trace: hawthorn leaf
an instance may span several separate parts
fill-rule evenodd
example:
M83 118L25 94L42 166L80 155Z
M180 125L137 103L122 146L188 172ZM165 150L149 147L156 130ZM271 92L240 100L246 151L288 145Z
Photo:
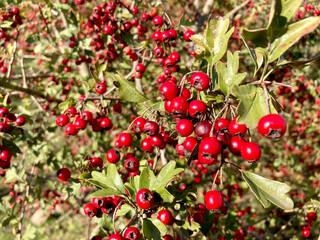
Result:
M117 211L116 216L123 216L130 212L133 212L133 208L129 205L127 204L123 204Z
M319 62L320 60L320 54L319 54L314 57L306 60L301 60L291 61L283 60L278 62L277 66L287 65L293 68L300 69L302 69L306 67L315 62Z
M147 239L161 240L164 235L166 234L167 230L166 226L159 220L155 218L145 218L147 219L143 219L142 229L144 237Z
M251 30L247 29L243 29L243 35L245 39L251 41L256 46L254 47L259 47L266 48L268 45L269 40L268 37L268 32L267 28L262 28L258 29Z
M252 85L248 84L247 85L237 86L233 86L232 91L233 95L240 99L240 101L237 113L238 113L239 117L236 122L243 124L246 124L248 128L252 129L257 127L260 118L268 114L269 113L267 107L265 100L265 94L262 88L258 88ZM268 92L269 98L269 105L271 113L277 113L277 111L273 105L273 101L272 101L269 93Z
M220 88L222 92L223 92L225 96L229 96L231 90L230 88L235 85L236 86L240 84L242 82L246 75L246 73L238 73L239 65L239 54L240 53L236 52L233 54L229 51L228 50L227 57L227 66L223 63L219 61L216 65L216 69L218 76L218 84L216 87Z
M165 202L172 203L174 199L174 196L165 188L160 188L156 190L156 191L161 197L164 203Z
M118 87L118 93L120 98L129 102L134 102L139 103L144 102L148 100L141 92L137 90L133 83L132 83L127 80L120 74L116 74L114 77L115 80L114 83L115 86Z
M137 106L138 110L138 114L140 114L140 115L148 108L150 108L150 110L158 111L163 113L165 109L164 106L164 101L159 101L155 99L151 99L153 100L148 100L144 102L138 103Z
M157 177L157 181L154 182L154 184L150 185L150 190L156 190L160 188L164 188L170 181L174 176L178 174L184 170L183 168L176 168L175 170L176 163L175 161L171 161L163 167L159 173Z
M293 45L303 36L313 31L319 26L320 22L320 17L309 17L300 21L289 25L288 28L287 32L280 37L276 39L275 40L271 45L271 50L270 57L268 63L270 63L276 60Z
M272 3L270 12L269 21L267 28L268 28L268 33L270 41L273 42L276 38L280 36L284 33L286 32L288 23L290 20L294 15L299 8L302 3L303 0L273 0Z
M291 189L287 184L280 182L272 180L267 179L259 175L255 174L251 172L240 170L243 177L249 187L256 197L261 203L265 208L271 206L271 203L285 210L293 209L294 205L293 201L290 197L286 195Z

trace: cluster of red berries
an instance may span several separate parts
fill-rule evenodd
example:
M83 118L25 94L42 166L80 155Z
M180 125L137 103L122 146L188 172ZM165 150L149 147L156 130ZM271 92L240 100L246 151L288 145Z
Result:
M13 130L14 127L19 127L24 125L27 121L25 117L23 116L15 117L17 116L8 109L8 108L3 107L1 108L0 109L0 132L9 133ZM4 169L9 168L11 164L12 152L4 146L0 146L0 167Z
M316 212L309 212L305 218L305 220L307 224L307 225L302 226L302 235L307 238L308 237L310 236L310 230L313 224L313 221L314 223L317 219L317 215Z
M114 196L112 197L94 198L92 199L92 203L89 203L85 205L84 210L85 215L91 218L96 217L101 217L103 213L108 215L113 213L115 209L122 200L121 198L117 196Z
M84 111L79 114L76 108L75 107L71 107L67 109L66 113L61 115L57 117L56 122L58 126L62 127L66 126L65 131L66 135L77 135L77 134L80 130L84 130L86 129L88 124L91 125L93 131L97 132L106 130L110 130L113 126L112 122L108 117L104 116L98 116L94 117L91 111ZM70 118L74 118L74 119L73 123L70 123Z
M7 21L12 21L11 25L9 26L12 28L16 28L17 26L22 24L22 18L20 15L20 10L16 7L12 7L12 9L11 10L1 14L0 19L2 22ZM10 36L6 34L7 29L5 28L0 28L0 38L4 40L4 41L8 41L10 40Z
M320 9L315 9L317 8L313 5L310 4L306 4L302 6L304 7L299 9L298 10L296 13L296 19L298 20L311 13L314 17L320 16Z

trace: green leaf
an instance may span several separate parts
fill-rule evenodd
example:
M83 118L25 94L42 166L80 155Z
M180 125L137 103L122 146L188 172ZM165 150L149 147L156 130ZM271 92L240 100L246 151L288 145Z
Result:
M72 99L69 99L59 104L58 106L62 113L64 113L66 111L68 111L66 110L74 104L74 103Z
M31 240L36 239L36 231L37 231L36 227L31 224L28 224L23 234L22 240Z
M275 40L271 45L271 52L270 57L268 62L270 63L276 60L293 45L303 36L310 33L311 32L317 28L320 23L320 17L310 17L289 25L287 32L283 35Z
M189 230L193 232L197 232L200 228L200 224L196 222L188 221L175 220L176 225L182 230L185 235L189 236Z
M192 26L193 24L191 20L192 19L185 19L185 13L184 11L179 20L179 25L188 26Z
M228 31L230 19L226 18L217 20L213 19L209 22L203 34L195 34L190 38L195 44L197 54L204 53L206 59L208 63L212 66L223 57L227 49L227 45L230 38L234 30L234 27Z
M116 214L116 216L123 216L130 212L131 210L133 213L133 209L130 205L126 204L123 204L118 210Z
M160 195L163 200L163 202L165 202L172 203L174 199L174 196L171 194L170 193L167 189L163 188L159 188L161 189L157 189L156 192Z
M265 208L270 206L272 203L277 206L283 209L288 210L293 208L294 204L291 198L285 194L290 191L291 188L287 185L283 183L276 181L267 179L256 174L246 171L240 170L242 175L242 176L256 197L261 203Z
M16 157L18 153L19 154L21 153L20 149L14 142L7 140L3 138L2 140L2 144L4 149L7 149L11 151L13 156Z
M302 68L306 67L315 62L319 62L320 58L320 54L318 54L318 55L310 59L306 60L287 61L287 60L280 61L277 65L278 66L287 65L293 68L300 69L304 69Z
M251 30L247 29L243 29L243 35L245 39L251 41L256 46L254 47L259 47L266 48L268 45L269 40L268 39L268 32L267 28L262 28L258 29Z
M142 114L147 108L150 108L150 110L158 111L162 113L163 113L165 109L164 106L164 101L159 101L155 99L151 99L153 100L150 100L143 102L137 104L138 112L138 114Z
M143 219L143 224L142 228L144 237L147 239L161 240L162 239L161 237L165 235L167 231L167 229L165 225L159 220L154 218L146 218L148 219Z
M76 34L78 30L75 26L70 26L70 27L65 29L60 32L61 37L62 36L66 36L65 37L69 38Z
M54 8L59 9L68 10L72 7L68 4L56 3L53 4Z
M253 85L247 84L248 85L236 86L232 87L232 94L241 100L237 112L239 116L237 121L242 124L246 124L250 129L256 128L260 118L268 114L267 106L265 100L265 94L262 88L257 88ZM277 113L277 111L273 105L270 95L268 93L269 97L269 104L271 113Z
M67 193L66 196L65 200L70 198L72 196L76 195L79 191L82 185L81 185L80 181L73 179L71 179L68 181L70 186L64 189L63 188L63 192Z
M143 168L143 170L141 172L139 179L139 189L143 189L144 188L149 189L150 183L149 171L151 171L150 169L146 167L147 168Z
M163 167L159 173L157 177L157 181L150 185L151 190L156 190L160 188L164 188L170 181L174 176L178 174L184 170L183 168L179 168L175 169L176 163L175 161L171 161Z
M125 186L124 188L123 182L119 174L115 165L113 164L112 164L108 166L106 175L100 172L94 171L92 173L92 177L89 181L96 186L101 187L104 192L100 192L96 194L103 194L103 193L107 196L114 195L126 195Z
M0 28L9 28L10 29L13 22L11 21L6 21L8 20L4 21L4 22L0 24Z
M273 42L277 37L282 35L286 30L287 29L287 25L290 20L294 15L298 9L301 4L303 0L273 0L269 18L268 29L268 34L271 42Z
M86 109L88 109L90 111L97 112L101 113L100 109L96 106L94 102L90 101L88 101L85 103Z
M127 80L121 75L119 74L117 74L114 76L115 80L114 84L118 87L118 92L121 99L131 102L134 102L139 103L144 102L148 100L141 92L137 90L133 84Z
M227 57L227 66L226 68L225 64L219 61L216 65L216 69L218 76L218 85L217 85L225 95L225 96L229 96L231 89L232 86L236 86L240 84L242 82L246 75L246 73L244 73L238 74L239 64L239 60L238 51L233 54L229 51L228 50Z

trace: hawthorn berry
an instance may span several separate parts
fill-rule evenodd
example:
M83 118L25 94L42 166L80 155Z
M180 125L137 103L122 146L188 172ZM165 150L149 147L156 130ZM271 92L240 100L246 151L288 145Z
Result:
M127 240L140 240L141 238L140 230L136 229L138 228L133 227L129 227L125 230L124 234L124 238Z
M108 151L106 155L106 157L107 161L113 164L117 163L118 161L119 163L120 158L120 154L117 150L113 149L112 149Z
M198 122L194 129L195 137L202 139L203 138L209 137L211 129L212 129L212 124L207 121L201 121L199 122Z
M61 116L57 117L56 122L57 125L61 127L62 127L68 124L69 122L69 117L66 115L59 115Z
M212 137L207 137L202 140L199 146L199 151L198 156L199 160L202 164L206 164L210 165L216 163L217 161L217 154L219 154L221 152L222 146L220 142L216 138Z
M178 94L178 87L173 83L169 81L167 82L166 82L161 85L159 90L161 97L165 99L166 100L171 100L177 96Z
M195 118L200 118L206 114L207 112L207 107L205 103L203 101L199 100L194 100L190 102L189 107L189 115Z
M183 35L183 36L186 42L187 40L189 42L190 40L191 42L190 37L195 34L192 30L188 29Z
M260 159L261 155L261 150L258 144L257 144L253 142L246 142L242 144L241 153L242 158L247 161L252 162L254 162Z
M268 114L260 119L257 127L260 134L264 137L272 139L276 139L281 137L285 134L286 130L286 123L282 116L281 116L278 114Z
M19 116L15 121L15 122L18 126L22 126L26 124L27 121L25 117L21 116Z
M141 147L143 151L148 153L152 153L154 149L154 147L151 142L149 138L144 138L146 139L143 139L141 143Z
M153 25L157 28L161 28L163 26L164 22L163 18L160 16L156 16L153 20Z
M122 147L124 147L131 146L133 142L133 138L131 134L127 133L121 133L119 136L119 141Z
M158 134L160 130L159 126L156 122L152 121L146 121L146 122L143 127L143 132L147 134L149 136L154 136Z
M67 125L65 129L66 134L69 135L76 135L78 132L78 130L75 125L70 123L70 124Z
M139 117L135 119L133 123L133 128L136 133L142 133L144 128L144 126L146 122L146 121L143 117Z
M237 118L233 119L230 123L228 127L229 133L233 135L243 134L243 135L245 134L247 130L247 126L244 124L240 124L236 122L237 120Z
M179 121L176 126L176 131L177 129L178 134L184 137L191 135L194 129L194 125L193 124L190 120L186 119L183 119Z
M10 161L10 160L12 157L12 152L9 150L5 150L1 151L0 155L0 159L3 161Z
M139 160L137 158L133 157L127 159L126 160L124 164L125 169L129 172L134 172L138 170L140 165L139 162Z
M173 117L178 118L182 118L186 117L188 110L188 103L186 99L182 97L176 97L172 99L171 102L170 106Z
M107 198L105 197L99 198L95 197L92 199L92 203L94 207L98 209L101 208L105 206L107 202Z
M144 209L149 209L153 207L154 203L154 197L151 191L147 189L141 189L137 192L136 197L136 202L139 207L139 208Z
M223 198L221 192L216 190L211 190L213 191L209 191L205 194L204 199L205 205L208 210L218 210L221 206L222 208L223 202Z
M164 210L159 211L157 218L159 220L164 224L169 226L173 225L174 221L173 222L173 217L172 213L168 210L164 209Z
M90 162L90 167L95 168L102 168L103 166L103 160L101 158L95 157L91 159Z
M107 88L105 83L103 82L99 82L101 83L97 83L95 86L95 90L97 94L98 93L100 95L104 94L106 92Z
M230 122L228 119L223 118L219 118L215 123L214 128L215 126L215 130L220 131L220 132L228 130L228 129Z
M59 180L64 181L68 181L70 179L71 175L71 171L67 168L61 168L61 169L57 171L57 178L58 176Z
M208 89L210 84L210 79L208 75L202 72L195 72L197 73L193 73L190 79L190 84L191 82L192 87L199 91L204 91Z

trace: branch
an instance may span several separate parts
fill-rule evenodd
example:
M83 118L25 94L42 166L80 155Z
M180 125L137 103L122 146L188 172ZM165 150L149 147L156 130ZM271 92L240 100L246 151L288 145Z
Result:
M38 91L31 89L17 86L7 82L3 81L0 80L1 86L1 87L13 90L22 92L32 96L39 97L44 99L49 100L49 99L53 101L53 102L60 103L63 101L61 100L56 98L52 98Z
M248 0L244 2L238 6L233 9L224 16L224 18L228 18L226 17L232 18L234 14L244 7L249 3L249 0Z
M16 38L14 42L13 48L12 55L8 68L7 77L9 80L12 70L12 66L14 61L17 48L17 41L19 36L19 32L18 30Z

